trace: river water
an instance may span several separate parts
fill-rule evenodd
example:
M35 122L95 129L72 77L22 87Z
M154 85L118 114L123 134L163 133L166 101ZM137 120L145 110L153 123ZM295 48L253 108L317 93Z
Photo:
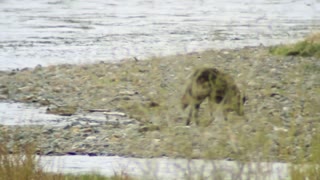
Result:
M231 48L263 44L268 45L295 40L300 38L312 31L319 30L320 20L320 0L182 0L110 0L106 1L102 0L0 0L0 71L14 68L33 67L39 64L44 65L62 63L90 63L100 61L107 61L118 62L120 59L134 57L141 59L151 56L158 56L196 51L212 48Z
M71 156L57 156L55 157L41 157L41 162L46 171L52 172L78 173L98 172L103 175L112 176L110 175L125 173L131 176L136 177L139 179L146 179L150 180L159 179L173 180L196 179L228 179L232 180L237 179L251 179L280 180L289 179L289 166L284 163L241 163L232 161L214 160L216 161L204 160L196 160L176 159L162 158L142 159L138 158L108 157Z
M141 60L151 56L159 56L198 51L208 49L235 48L247 46L268 45L291 42L299 39L309 33L320 29L320 0L159 0L89 0L0 0L0 70L7 70L28 67L34 67L39 64L44 66L52 64L67 63L77 64L82 63L92 63L100 61L118 62L122 59L136 57ZM104 174L109 175L122 170L126 166L128 172L138 175L143 175L146 171L141 171L142 164L146 166L150 165L150 161L158 168L158 176L164 178L178 179L182 177L181 173L176 173L179 168L184 174L191 161L162 158L153 160L112 157L64 156L62 157L41 157L41 163L51 166L48 171L76 172L100 171ZM56 125L57 117L45 114L45 109L22 104L0 103L0 124L11 125L20 125L37 124ZM271 179L282 179L288 176L286 164L268 164ZM214 167L210 161L193 161L195 169L203 167ZM237 167L237 162L218 162L223 167ZM228 169L233 172L239 172L236 168ZM204 171L210 174L211 170ZM255 168L256 172L261 168Z

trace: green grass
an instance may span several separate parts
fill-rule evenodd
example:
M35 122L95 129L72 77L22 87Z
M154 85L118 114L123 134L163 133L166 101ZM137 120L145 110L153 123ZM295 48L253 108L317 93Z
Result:
M273 47L270 48L270 51L272 54L290 56L302 56L307 57L314 56L318 58L320 58L320 33L316 33L310 35L303 40L294 44L285 45L281 45Z
M291 166L290 169L292 180L309 179L318 179L320 176L320 135L318 134L314 136L312 140L312 145L311 154L312 158L309 161L305 162L304 160L303 153L302 155L299 159L299 162Z

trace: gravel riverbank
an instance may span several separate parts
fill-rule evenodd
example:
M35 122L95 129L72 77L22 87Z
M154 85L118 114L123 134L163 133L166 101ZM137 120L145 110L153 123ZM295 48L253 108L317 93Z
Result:
M5 101L11 101L33 103L48 107L48 113L64 115L58 120L69 122L62 126L0 126L1 132L1 141L14 151L17 144L35 143L38 154L54 155L77 154L102 155L115 155L137 157L156 157L165 156L172 157L205 158L240 160L263 160L294 161L300 158L310 159L313 155L311 149L320 130L320 60L312 57L298 57L292 56L286 57L270 55L266 47L252 47L240 49L215 51L209 50L204 52L162 57L157 57L146 60L130 59L115 64L101 62L96 64L80 65L61 65L20 70L0 73L0 100ZM195 67L215 67L228 73L234 77L241 90L245 92L248 100L245 105L245 117L239 117L233 114L227 122L215 121L209 125L205 123L208 118L207 106L203 104L201 110L201 126L186 127L184 123L187 113L181 110L180 101L187 79Z

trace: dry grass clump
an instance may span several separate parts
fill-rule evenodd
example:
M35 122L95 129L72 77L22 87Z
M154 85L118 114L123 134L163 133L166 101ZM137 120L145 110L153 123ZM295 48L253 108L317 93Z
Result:
M7 147L7 143L9 142L1 142L0 145L0 179L9 180L26 180L33 179L37 180L44 179L62 179L60 175L49 175L43 172L41 168L38 167L38 160L37 160L35 155L34 154L34 146L30 144L31 145L25 145L18 147L17 146L17 150L18 151L13 154Z
M318 179L320 176L320 135L318 134L316 135L315 135L312 142L312 146L311 151L312 157L309 161L305 162L303 157L301 157L300 162L292 165L290 168L291 174L291 176L293 180L308 179Z
M293 56L303 56L307 57L314 56L319 58L320 56L320 33L314 33L308 36L303 40L294 44L285 45L281 45L270 48L270 52L274 54L280 55L284 55L288 56L292 55Z
M60 173L50 173L44 172L44 170L39 166L39 162L42 157L38 158L35 153L35 145L31 143L22 145L17 142L15 145L15 152L13 152L7 148L9 143L13 142L5 141L0 142L0 143L0 180L133 180L133 178L129 176L125 173L116 173L111 177L107 177L94 173L85 174L79 175L64 175ZM6 136L8 141L9 136L7 136L1 132L1 136Z

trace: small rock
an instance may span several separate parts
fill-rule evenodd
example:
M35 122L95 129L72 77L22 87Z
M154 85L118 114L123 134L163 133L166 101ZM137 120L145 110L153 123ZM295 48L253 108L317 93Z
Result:
M135 91L123 90L125 91L121 91L117 94L122 95L126 95L130 96L138 94L139 93Z
M51 134L55 131L54 130L53 128L49 128L42 131L44 132L41 133L46 134Z
M0 100L4 100L8 99L8 96L6 95L0 94Z
M102 125L99 123L88 123L89 126L94 126L94 127Z
M77 111L77 107L75 106L51 106L53 107L48 107L46 111L47 114L54 114L64 116L69 116L73 115Z
M43 106L47 106L51 104L49 100L44 98L39 98L41 99L38 99L39 104Z
M149 125L148 125L140 127L141 128L137 131L141 132L154 131L160 130L160 127L156 125L151 124Z
M106 125L119 126L120 124L119 119L117 118L111 118L113 119L108 119L105 123Z
M152 101L149 103L149 107L155 107L159 106L159 103Z
M125 125L132 124L136 124L137 122L137 120L133 119L125 119L127 120L122 120L121 119L120 124Z
M82 131L80 132L86 133L90 133L95 131L91 128L84 128L80 130Z
M62 88L60 87L55 87L51 90L54 90L52 91L58 93L62 92Z
M72 152L68 152L65 154L70 155L77 155L77 152L74 152L70 151Z
M80 128L78 127L72 127L71 130L72 133L76 134L80 133Z
M161 144L161 139L153 139L151 145L153 150L154 149L158 149Z
M98 138L95 136L88 136L88 138L87 136L85 140L96 140Z
M87 154L89 155L87 156L98 156L98 153L93 152L91 152Z
M38 64L34 69L34 71L37 71L42 70L42 65Z
M254 87L258 85L255 81L251 80L246 84L249 86Z
M9 92L8 88L4 85L1 85L0 83L0 94L8 95L9 93Z
M283 132L288 132L288 129L286 128L274 126L273 129L274 131Z
M112 137L107 139L109 143L110 142L115 143L115 142L119 142L121 140L121 136L115 134L113 135L112 136Z
M32 95L30 95L23 97L21 100L24 102L37 102L38 101L36 96Z
M107 116L119 116L123 117L127 115L126 114L122 112L105 112L103 113Z

